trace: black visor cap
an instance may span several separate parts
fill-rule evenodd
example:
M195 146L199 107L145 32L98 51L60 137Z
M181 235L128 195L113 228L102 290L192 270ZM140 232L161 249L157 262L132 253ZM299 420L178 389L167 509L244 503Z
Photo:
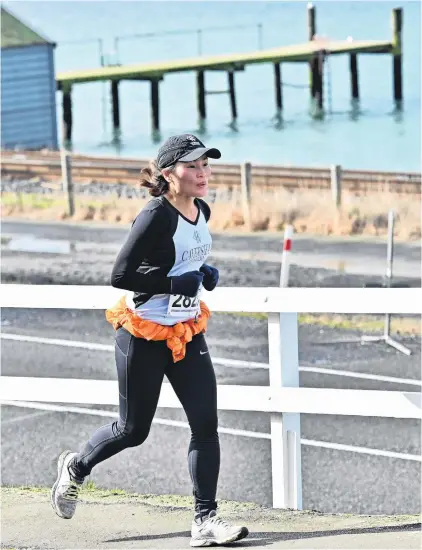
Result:
M159 169L162 169L172 165L180 161L183 162L188 162L197 160L204 155L210 158L217 159L221 158L221 152L215 148L208 148L195 136L191 134L185 134L177 136L173 136L168 139L158 151L157 160L157 165Z

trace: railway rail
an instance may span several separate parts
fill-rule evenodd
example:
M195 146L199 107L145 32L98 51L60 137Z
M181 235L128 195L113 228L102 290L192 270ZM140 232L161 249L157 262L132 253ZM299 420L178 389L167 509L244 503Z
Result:
M79 154L72 154L72 180L80 184L107 183L134 185L138 183L140 170L149 164L147 160L87 156ZM389 172L357 170L343 170L341 177L342 192L359 195L369 193L395 193L401 195L421 195L421 174L414 172ZM253 165L252 170L252 187L269 188L284 188L291 191L302 191L307 189L322 190L331 189L331 174L330 167L322 168L310 168L267 165ZM10 180L22 180L27 181L34 178L39 178L47 182L59 181L61 177L61 161L59 152L26 152L2 151L1 168L1 177ZM241 179L241 164L214 164L211 187L223 187L233 188L240 187Z

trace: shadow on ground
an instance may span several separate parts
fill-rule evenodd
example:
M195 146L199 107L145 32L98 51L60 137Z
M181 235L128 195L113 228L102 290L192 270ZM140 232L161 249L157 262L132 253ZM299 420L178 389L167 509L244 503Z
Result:
M421 530L421 523L412 523L408 524L392 526L367 528L355 528L324 531L302 532L251 532L248 537L241 542L223 545L227 547L237 548L240 544L245 547L265 546L275 543L273 542L300 539L306 539L340 535L351 535L380 533L414 531ZM190 531L175 532L157 535L148 535L115 539L109 539L102 542L106 543L111 543L167 539L176 538L186 538L190 537Z

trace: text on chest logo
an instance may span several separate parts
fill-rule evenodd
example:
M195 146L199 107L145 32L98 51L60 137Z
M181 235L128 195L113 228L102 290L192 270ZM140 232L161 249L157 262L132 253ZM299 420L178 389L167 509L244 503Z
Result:
M210 253L211 249L211 244L206 244L199 246L189 250L185 250L182 254L181 258L183 262L186 261L201 261Z

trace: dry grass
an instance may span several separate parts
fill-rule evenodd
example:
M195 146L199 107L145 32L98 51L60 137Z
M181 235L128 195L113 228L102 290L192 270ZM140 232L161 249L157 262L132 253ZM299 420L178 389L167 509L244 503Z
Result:
M344 195L341 209L337 212L329 192L308 190L292 192L282 189L277 191L253 191L251 199L251 224L254 231L274 231L283 230L286 224L293 224L295 232L325 235L369 235L382 236L387 234L387 217L389 209L394 209L396 213L395 235L400 239L407 240L421 239L421 203L419 197L409 196L402 197L396 194L375 194L363 196ZM217 201L213 206L212 223L215 229L244 228L240 192L235 194L230 202Z
M75 213L71 219L75 221L101 221L126 224L131 223L139 211L147 201L132 200L128 199L102 198L86 196L76 196L75 201ZM2 193L1 216L25 217L26 219L49 220L61 220L68 219L66 198L63 196L45 197L34 194L22 194L18 196L14 193Z
M341 209L338 212L333 203L330 192L308 190L291 192L284 189L276 191L258 190L254 189L251 196L252 231L282 231L286 224L293 224L295 232L322 235L362 235L385 236L387 231L387 213L392 207L396 213L395 236L401 240L416 240L421 238L421 206L420 197L384 193L362 196L344 195ZM75 201L76 212L72 219L84 221L104 221L114 223L130 223L147 201L102 197L76 196ZM46 197L28 194L2 193L2 216L12 216L46 220L67 219L65 196ZM229 201L225 189L220 189L212 206L212 214L209 227L214 230L247 230L242 214L240 191L234 191Z

